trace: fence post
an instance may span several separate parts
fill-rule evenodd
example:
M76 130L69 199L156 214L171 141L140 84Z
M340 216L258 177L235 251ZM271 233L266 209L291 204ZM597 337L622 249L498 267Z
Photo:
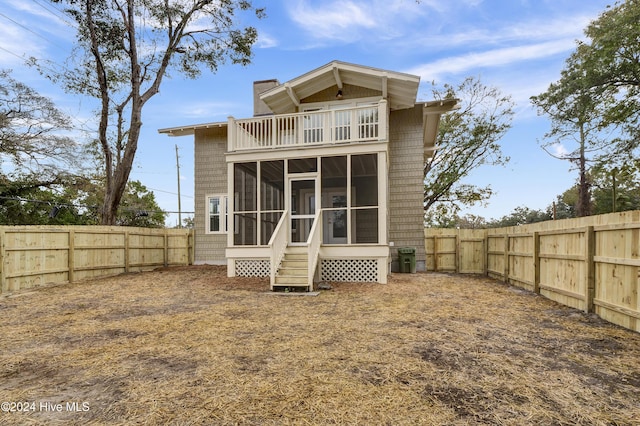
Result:
M509 235L505 231L504 238L504 273L504 282L507 283L509 282Z
M533 291L539 294L540 292L540 237L539 232L535 231L532 235L533 235L533 252L534 274Z
M488 231L485 230L484 239L485 239L484 246L485 250L484 254L485 260L484 258L485 270L485 275L489 277L490 257L489 251L490 249L490 245L489 241L491 237L488 232Z
M434 234L433 254L434 258L434 272L437 272L438 270L438 255L437 257L438 249L438 236Z
M594 259L596 251L596 243L594 226L588 226L585 231L586 239L585 243L586 245L586 257L585 259L587 271L586 269L587 284L585 302L585 312L589 313L594 311L595 285L595 264Z
M455 258L455 271L456 273L460 273L461 256L462 256L461 252L460 231L458 228L456 231L455 239L456 237L455 246L455 251L456 249Z
M74 274L75 264L75 231L71 228L68 233L68 275L69 283L73 283L75 280Z
M124 263L125 273L128 273L130 270L130 258L129 260L130 252L129 248L130 239L130 235L128 230L124 230Z
M168 253L169 249L168 244L169 239L168 236L168 230L165 228L163 235L164 239L164 246L163 261L164 267L168 267Z
M189 232L187 239L188 261L188 265L193 265L195 262L195 230L191 229Z

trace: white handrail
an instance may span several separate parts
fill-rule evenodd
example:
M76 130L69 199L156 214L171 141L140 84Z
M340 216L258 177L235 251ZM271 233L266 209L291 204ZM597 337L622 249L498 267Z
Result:
M270 249L270 285L272 289L275 283L275 277L279 266L283 258L288 244L289 234L289 212L287 209L281 217L269 241L268 245Z
M319 252L322 241L322 209L316 213L307 241L308 259L308 271L307 278L309 286L309 291L313 291L313 281L318 261Z

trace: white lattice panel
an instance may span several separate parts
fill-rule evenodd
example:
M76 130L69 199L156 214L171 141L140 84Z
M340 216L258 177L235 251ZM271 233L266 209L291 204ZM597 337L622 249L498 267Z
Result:
M235 260L235 270L237 276L248 277L266 277L270 275L270 264L269 260L261 260L258 259L254 260Z
M347 282L378 282L378 261L375 259L323 259L321 266L321 281Z

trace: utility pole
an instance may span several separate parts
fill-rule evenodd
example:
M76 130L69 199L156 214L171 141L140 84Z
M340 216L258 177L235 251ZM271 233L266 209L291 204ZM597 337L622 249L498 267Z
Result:
M180 169L179 162L178 147L176 143L175 147L176 153L177 176L178 201L178 228L182 228L181 208L180 181Z

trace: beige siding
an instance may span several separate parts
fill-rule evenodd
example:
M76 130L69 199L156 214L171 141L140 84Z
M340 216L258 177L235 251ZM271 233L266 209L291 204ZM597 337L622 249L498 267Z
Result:
M392 270L397 271L397 249L401 247L411 247L416 249L416 270L425 271L425 253L423 232L423 157L422 106L416 106L411 109L392 111L390 115L390 154L389 177L389 241L395 244L391 249L392 259Z
M212 129L197 131L195 137L195 207L195 263L226 264L225 256L226 240L226 234L206 234L206 199L207 195L227 193L227 168L225 160L225 154L227 139L227 127L220 127Z

